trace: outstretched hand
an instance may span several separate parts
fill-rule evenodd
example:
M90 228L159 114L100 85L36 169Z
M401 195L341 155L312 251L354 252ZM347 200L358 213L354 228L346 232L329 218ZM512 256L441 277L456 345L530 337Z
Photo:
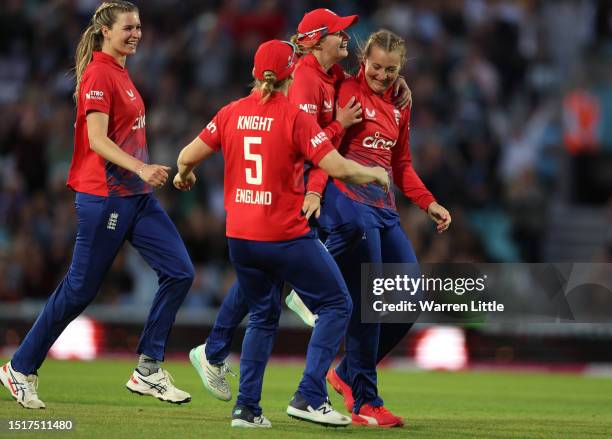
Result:
M451 216L447 209L442 206L436 202L432 202L428 207L427 212L430 218L437 224L436 228L438 233L442 233L448 229L452 220Z
M173 181L173 185L178 189L182 191L187 191L192 188L196 181L196 177L194 173L190 172L187 176L183 178L180 173L176 174Z
M155 188L161 188L166 182L169 176L168 172L172 169L168 166L155 164L144 164L137 172L140 178L147 183Z

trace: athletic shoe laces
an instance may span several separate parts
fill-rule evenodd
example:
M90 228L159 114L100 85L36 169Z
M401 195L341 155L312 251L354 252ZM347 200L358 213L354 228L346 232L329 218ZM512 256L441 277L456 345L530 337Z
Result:
M219 370L219 374L221 378L225 378L226 374L228 374L234 377L237 377L237 374L230 368L228 364L224 362L221 366L217 366Z
M37 399L38 397L37 393L38 383L38 376L33 374L26 377L26 387L31 396Z
M174 381L173 377L170 373L169 371L162 369L163 377L160 381L164 381L170 388L170 386L174 387L173 383Z

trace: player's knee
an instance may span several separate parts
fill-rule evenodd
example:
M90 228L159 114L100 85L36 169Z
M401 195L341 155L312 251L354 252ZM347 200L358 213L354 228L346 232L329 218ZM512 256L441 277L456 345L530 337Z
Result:
M188 259L182 261L171 276L177 281L187 284L190 286L193 282L195 277L195 270L193 265L191 261Z
M344 290L338 305L339 310L338 311L338 315L343 318L349 318L352 312L353 307L353 303L351 297L347 291Z
M264 314L252 313L249 315L248 328L261 330L268 331L276 331L278 327L279 323L279 314Z

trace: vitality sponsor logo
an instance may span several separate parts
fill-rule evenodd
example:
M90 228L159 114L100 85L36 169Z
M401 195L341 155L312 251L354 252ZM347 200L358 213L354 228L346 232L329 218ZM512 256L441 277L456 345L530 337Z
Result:
M86 98L86 99L95 100L103 100L104 98L104 93L103 91L95 90L91 90L85 94Z
M322 130L321 132L320 132L312 138L310 139L311 145L315 148L321 144L328 139L326 135Z
M374 149L378 149L389 150L396 145L397 140L390 140L385 138L377 131L373 136L369 136L364 138L362 142L362 146L366 148Z

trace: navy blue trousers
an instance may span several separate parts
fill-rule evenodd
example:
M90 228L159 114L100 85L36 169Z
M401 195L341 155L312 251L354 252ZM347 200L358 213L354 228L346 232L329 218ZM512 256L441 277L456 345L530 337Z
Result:
M416 263L417 261L412 245L401 226L397 212L387 209L381 209L354 202L366 225L365 235L356 251L344 254L337 260L346 282L354 304L353 311L345 339L345 355L335 370L343 380L351 385L355 401L354 412L358 413L361 406L366 403L375 406L383 406L383 401L378 394L376 366L401 340L412 326L412 323L398 324L361 323L361 263Z
M319 315L308 346L305 369L298 390L313 408L320 406L327 398L325 375L336 355L351 314L352 303L342 276L334 260L314 234L310 233L303 237L288 241L274 242L252 241L232 238L228 239L231 260L237 272L237 286L233 289L241 291L247 305L249 317L242 348L240 364L240 381L237 405L247 406L257 415L261 414L260 400L265 368L272 350L281 310L281 291L285 282L302 291L302 297L307 300L311 310Z
M353 334L359 334L358 326L360 297L359 278L361 262L415 263L416 259L411 243L401 229L397 213L388 210L372 208L353 201L340 192L332 183L328 183L320 220L321 228L318 234L327 236L326 246L337 261L343 275L347 281L352 280L353 287L349 289L354 302L352 320ZM376 349L375 365L377 364L398 345L412 326L412 323L399 324L363 325L366 331L371 328L378 337L366 335L364 360L358 368L357 373L360 377L357 384L363 397L359 399L360 407L364 401L373 405L382 405L383 401L379 398L377 393L375 368L371 364L372 349ZM236 282L231 287L222 304L213 327L206 341L206 357L212 364L220 364L228 357L235 330L247 314L248 309L244 295L240 290L239 286ZM347 383L352 384L352 375L347 372L348 362L343 359L336 370ZM362 238L366 229L366 221L369 229L368 247L363 247ZM310 303L300 290L296 288L305 304L312 310ZM354 249L359 244L359 252L348 252ZM359 357L357 350L352 355ZM335 221L339 227L333 227Z
M322 212L318 221L319 226L317 232L331 255L335 258L344 253L355 248L360 242L365 230L365 224L356 210L352 201L338 190L330 178L324 192ZM207 339L205 348L207 359L213 364L221 364L230 354L231 342L236 329L249 311L243 294L239 291L238 284L234 283L225 297L216 319L215 323ZM294 286L302 298L302 291Z
M177 312L190 288L194 277L194 269L185 246L174 225L157 200L150 194L121 197L104 197L77 193L75 202L78 222L77 235L71 265L67 274L48 300L44 308L11 360L12 366L21 373L30 374L38 370L52 345L71 321L75 319L94 299L116 255L126 240L134 246L158 275L159 286L138 346L138 351L158 360L163 360L168 337Z

